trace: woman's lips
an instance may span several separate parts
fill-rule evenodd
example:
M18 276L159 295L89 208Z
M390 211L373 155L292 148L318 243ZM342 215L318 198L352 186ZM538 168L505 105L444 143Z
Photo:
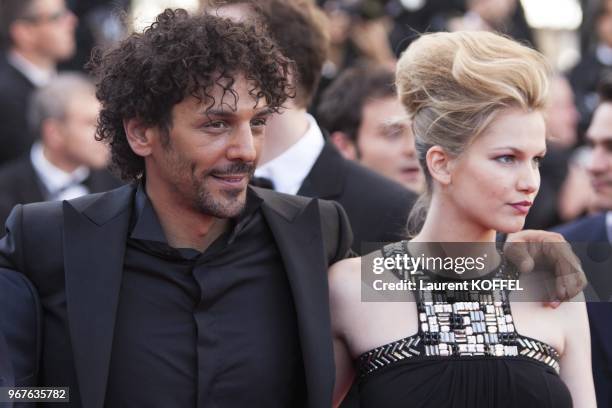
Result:
M522 202L518 202L509 204L511 206L520 214L522 215L526 215L529 211L530 207L532 206L532 202L528 201L520 201Z

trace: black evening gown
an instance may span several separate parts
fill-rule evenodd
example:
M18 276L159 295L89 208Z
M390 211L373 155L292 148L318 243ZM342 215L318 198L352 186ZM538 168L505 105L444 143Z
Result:
M424 408L428 407L477 408L559 408L572 407L572 399L568 389L559 376L559 355L554 348L544 343L517 333L514 326L507 291L425 291L416 291L419 328L417 334L376 348L363 354L358 360L359 372L360 408ZM439 278L426 271L404 271L394 271L401 279L433 281ZM391 257L408 252L406 241L383 247L383 255ZM510 268L503 264L486 278L508 279Z

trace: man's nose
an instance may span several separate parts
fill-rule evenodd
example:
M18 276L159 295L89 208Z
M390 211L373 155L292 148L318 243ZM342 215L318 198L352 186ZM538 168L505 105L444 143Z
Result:
M402 153L406 156L411 157L415 156L416 153L415 140L411 133L403 136L402 141Z
M238 127L231 138L230 145L227 151L227 156L229 160L240 160L246 162L254 162L257 157L257 151L255 146L255 142L250 125Z
M599 146L595 146L591 151L591 156L589 161L587 165L587 170L592 173L601 173L607 171L607 163L611 160L607 157L608 155L603 148Z

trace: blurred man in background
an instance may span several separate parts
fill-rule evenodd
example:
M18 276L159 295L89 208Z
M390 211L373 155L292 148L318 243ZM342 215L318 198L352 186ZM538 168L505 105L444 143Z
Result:
M367 66L348 69L330 85L323 94L317 110L317 118L322 127L330 133L330 140L347 160L355 160L367 167L415 192L420 193L424 186L424 179L418 163L410 121L396 94L394 83L394 72L384 67L375 67Z
M540 170L541 180L539 192L525 222L525 229L548 229L561 223L573 219L584 211L590 190L586 172L579 166L569 165L577 140L577 135L579 115L575 105L573 92L567 79L562 74L556 74L552 79L545 109L545 116L547 131L547 153L541 164ZM575 193L580 190L580 194Z
M608 76L600 87L599 96L601 101L594 113L592 122L586 133L586 139L592 150L590 160L587 166L595 196L593 207L599 210L597 214L574 221L557 229L569 241L573 244L575 251L579 257L592 289L591 297L596 296L598 301L587 303L591 333L591 341L593 372L597 398L597 407L612 407L612 255L612 184L612 82Z
M596 34L596 41L593 47L584 54L579 62L572 70L570 74L570 81L576 96L577 106L581 116L580 121L580 129L582 134L590 124L592 115L598 103L597 90L597 85L606 74L612 71L612 0L600 0L594 14L594 23Z
M28 133L26 115L29 95L37 88L47 84L56 73L56 67L58 63L71 57L75 51L75 41L74 34L78 19L66 7L64 0L0 0L0 121L0 164L16 158L27 151L33 142L35 135Z
M104 169L108 163L109 155L107 146L95 140L95 131L100 104L96 98L93 84L84 75L73 73L63 73L55 77L48 84L34 92L29 111L29 129L41 139L32 146L29 153L3 166L0 170L0 222L4 223L14 205L42 201L71 199L88 193L104 191L118 186L119 182Z

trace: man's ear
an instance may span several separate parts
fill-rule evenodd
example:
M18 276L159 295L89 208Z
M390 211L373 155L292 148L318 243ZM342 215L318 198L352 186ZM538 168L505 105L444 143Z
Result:
M437 145L430 147L426 154L426 160L429 172L434 180L443 185L450 185L452 182L451 172L452 168L451 156L440 146Z
M124 119L123 124L125 133L129 144L133 152L138 155L144 157L149 156L152 152L154 133L154 129L146 125L138 118L132 118L128 119Z
M357 153L357 149L354 142L351 139L346 133L339 131L334 131L330 136L330 140L334 145L340 152L344 158L351 160L356 160L358 156Z
M9 31L9 35L14 43L19 46L29 48L32 42L33 36L30 27L21 21L17 21L10 25Z
M61 124L59 120L53 118L49 118L42 121L40 125L40 137L44 145L53 151L57 152L63 150L65 139L60 129Z

